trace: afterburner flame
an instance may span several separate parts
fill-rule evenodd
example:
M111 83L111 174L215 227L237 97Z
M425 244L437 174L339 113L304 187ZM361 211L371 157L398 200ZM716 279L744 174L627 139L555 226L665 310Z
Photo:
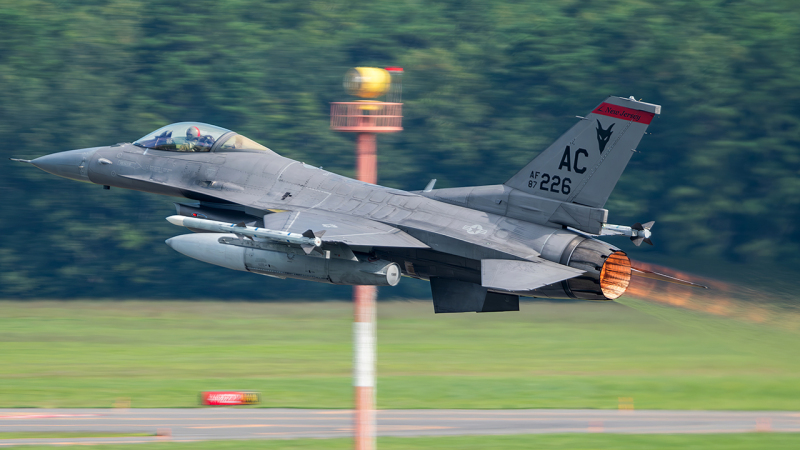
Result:
M732 296L734 291L744 289L740 287L735 287L723 282L708 279L666 267L653 264L636 261L635 267L664 274L684 280L699 284L707 285L712 289L706 290L676 284L666 283L642 277L635 277L627 292L629 296L688 309L706 312L717 315L730 316L734 307Z
M766 322L785 323L797 330L796 316L771 305L776 303L776 298L769 293L739 285L732 284L701 277L684 272L657 265L635 261L634 266L707 286L711 289L699 289L689 286L667 283L656 280L634 276L625 296L633 297L650 302L663 304L695 311L703 312L719 316L730 317L760 323Z
M610 300L614 300L624 294L630 283L631 279L631 262L625 253L618 250L607 257L600 274L600 284L603 295Z

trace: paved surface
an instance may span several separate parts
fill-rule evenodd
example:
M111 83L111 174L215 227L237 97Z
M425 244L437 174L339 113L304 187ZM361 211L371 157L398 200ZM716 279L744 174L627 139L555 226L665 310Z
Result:
M96 431L114 433L154 433L170 434L162 437L23 439L0 440L0 447L20 444L117 443L151 442L164 440L181 441L228 439L315 438L352 436L352 411L334 410L208 408L200 409L0 409L0 432L16 431L43 432ZM800 432L800 412L680 411L550 410L384 410L378 412L378 430L380 436L416 436L483 435L590 432L621 433L723 433L763 431Z

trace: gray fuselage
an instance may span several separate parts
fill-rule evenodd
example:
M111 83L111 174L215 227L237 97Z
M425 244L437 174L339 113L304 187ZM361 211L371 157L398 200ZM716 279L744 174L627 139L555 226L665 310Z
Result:
M191 199L203 202L238 205L241 210L254 217L286 210L316 210L369 219L396 227L428 245L431 249L370 249L385 259L398 262L404 275L417 278L446 277L480 284L480 261L484 259L510 259L529 260L540 257L559 263L566 245L581 235L558 225L549 226L436 200L437 191L421 194L364 183L265 151L243 151L198 153L165 151L142 148L128 143L115 146L73 151L86 153L85 169L77 179L103 185ZM487 186L483 196L480 188L471 188L473 199L506 214L513 208L514 192L495 186Z

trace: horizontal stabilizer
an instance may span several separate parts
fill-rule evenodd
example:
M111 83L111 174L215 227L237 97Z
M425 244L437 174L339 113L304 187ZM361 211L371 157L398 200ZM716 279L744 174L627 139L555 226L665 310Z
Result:
M635 267L631 267L632 274L640 277L673 283L688 286L706 289L709 287L703 285L684 280L679 279L671 276L659 273L650 271L645 269Z
M481 261L481 268L482 286L489 288L511 291L528 291L581 275L584 271L567 266L541 259L534 261L487 259Z

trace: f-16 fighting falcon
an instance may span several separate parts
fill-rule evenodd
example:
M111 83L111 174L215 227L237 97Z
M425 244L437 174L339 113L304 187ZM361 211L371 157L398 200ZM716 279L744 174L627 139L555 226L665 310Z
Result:
M684 284L690 283L634 267L624 251L596 238L602 235L626 235L637 245L650 242L652 222L630 226L609 225L604 205L653 118L660 113L660 105L612 96L605 100L503 184L433 190L433 181L423 191L411 192L364 183L286 158L234 131L202 123L176 123L157 130L132 143L66 151L24 161L55 175L85 182L184 198L168 221L196 232L172 237L165 242L179 253L214 265L279 278L292 278L333 284L393 286L404 276L430 281L435 313L518 311L520 296L613 301L625 292L633 274Z

